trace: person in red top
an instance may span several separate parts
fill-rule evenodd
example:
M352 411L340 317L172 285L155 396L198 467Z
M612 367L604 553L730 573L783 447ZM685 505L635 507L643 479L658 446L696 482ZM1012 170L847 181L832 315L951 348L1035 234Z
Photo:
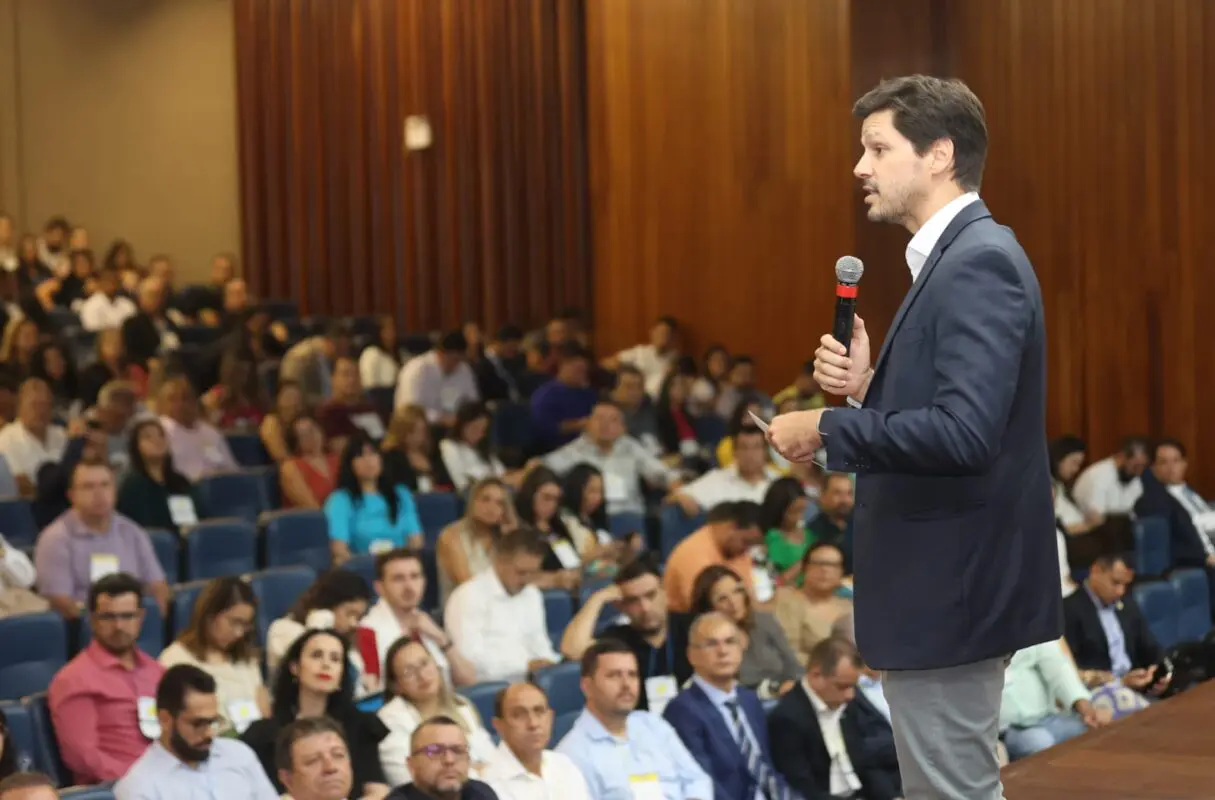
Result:
M56 675L49 686L48 702L63 761L77 784L93 784L115 780L121 777L160 734L154 697L164 669L155 659L139 649L137 642L145 616L141 603L142 583L127 573L112 573L96 581L90 589L88 607L93 640Z
M316 420L307 413L303 413L292 422L286 433L285 440L292 457L281 463L280 482L284 508L320 509L329 495L334 491L339 471L340 453L332 452L326 445L326 438Z
M340 356L334 361L331 378L332 396L317 409L317 418L333 452L340 452L344 449L347 439L360 431L366 432L373 440L378 441L384 437L386 430L386 421L381 411L372 404L363 390L357 361L351 356Z

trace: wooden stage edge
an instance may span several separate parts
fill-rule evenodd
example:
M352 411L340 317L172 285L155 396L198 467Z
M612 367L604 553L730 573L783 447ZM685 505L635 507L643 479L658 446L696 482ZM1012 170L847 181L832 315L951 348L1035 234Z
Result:
M1006 767L1002 772L1006 800L1212 800L1215 796L1215 681L1208 682L1102 728Z

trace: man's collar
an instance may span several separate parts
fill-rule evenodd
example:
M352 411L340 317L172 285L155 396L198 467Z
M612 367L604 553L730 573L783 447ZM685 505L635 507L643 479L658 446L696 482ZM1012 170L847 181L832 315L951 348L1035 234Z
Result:
M693 676L692 680L694 684L698 686L715 705L724 705L729 702L738 702L737 684L735 683L728 692L714 686L697 674Z
M1085 590L1097 609L1102 610L1108 609L1121 610L1123 602L1119 601L1107 604L1093 591L1087 579L1086 578L1083 585Z
M499 743L498 750L499 756L496 762L495 766L503 772L507 778L515 778L521 776L529 776L533 774L524 766L505 740ZM544 750L541 754L541 778L543 777L549 757L548 751Z
M104 669L118 668L128 670L119 657L111 652L94 639L84 651L97 667ZM146 657L137 646L133 646L133 667L136 671L142 666Z

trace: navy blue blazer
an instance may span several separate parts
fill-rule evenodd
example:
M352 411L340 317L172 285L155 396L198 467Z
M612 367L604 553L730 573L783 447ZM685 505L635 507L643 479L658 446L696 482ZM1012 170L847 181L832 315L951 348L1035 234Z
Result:
M1135 513L1140 517L1160 517L1167 520L1170 533L1171 568L1206 567L1206 551L1201 539L1204 534L1197 529L1189 512L1183 505L1154 474L1151 469L1146 469L1141 476L1142 492L1134 507Z
M857 645L870 667L897 670L946 668L1001 656L1061 636L1062 612L1045 421L1046 387L1045 329L1040 288L1031 264L1010 230L996 223L983 203L977 200L961 210L944 231L898 311L879 354L862 409L840 408L825 412L820 424L831 470L857 473L853 550Z
M714 797L753 800L757 787L732 730L726 725L722 714L698 684L693 682L666 706L663 716L676 731L680 739L701 767L714 780ZM773 765L765 713L757 694L747 687L737 686L736 691L741 709L762 751L764 759L780 784L784 786L783 780Z

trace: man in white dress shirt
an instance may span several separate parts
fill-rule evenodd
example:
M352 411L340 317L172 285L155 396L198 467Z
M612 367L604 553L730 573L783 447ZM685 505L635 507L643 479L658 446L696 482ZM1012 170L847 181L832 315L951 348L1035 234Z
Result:
M1082 472L1075 482L1072 493L1081 510L1087 514L1117 515L1130 514L1136 501L1142 494L1141 476L1149 461L1149 445L1146 439L1138 436L1125 439L1120 450L1111 456L1093 463Z
M22 383L19 390L17 419L0 429L0 455L5 458L17 482L21 496L30 497L34 494L38 469L47 462L61 461L66 445L66 432L63 427L52 423L53 400L50 388L43 379L31 378Z
M733 438L735 463L727 467L711 470L674 493L672 499L679 504L688 517L694 517L702 511L725 502L750 501L762 504L768 489L781 474L769 464L769 450L765 432L756 427L743 427Z
M376 556L375 562L376 578L374 587L379 599L359 623L360 628L368 631L374 636L381 673L385 673L385 660L392 645L402 637L417 637L432 657L449 686L466 686L476 682L475 668L453 647L453 639L420 607L426 591L426 578L420 552L406 548L397 548Z
M399 408L405 405L417 405L425 409L429 422L450 428L460 406L467 402L477 402L480 398L475 373L466 360L467 341L461 332L455 331L445 335L435 348L406 362L399 374L394 397L394 407Z
M650 332L650 342L627 349L604 361L604 366L608 369L615 370L620 364L628 364L639 370L644 378L645 390L652 398L657 399L667 374L674 365L679 355L679 347L678 343L679 331L677 319L670 316L663 316L656 321Z
M482 772L482 778L492 786L502 800L591 800L586 782L578 768L568 756L546 749L552 734L554 714L543 691L533 683L519 683L502 690L497 697L493 724L502 739L493 761Z
M276 744L276 764L281 782L289 793L282 800L348 800L354 783L349 749L338 724L328 717L297 718L280 731Z
M113 328L120 328L126 320L137 313L138 309L132 300L118 293L122 285L116 269L104 269L99 272L97 290L80 305L79 316L82 327L87 331L100 331Z
M549 637L543 595L532 583L538 574L547 548L538 533L529 528L521 528L501 536L494 548L491 567L456 588L449 598L444 620L455 644L455 649L474 666L478 681L521 681L528 675L560 660Z

